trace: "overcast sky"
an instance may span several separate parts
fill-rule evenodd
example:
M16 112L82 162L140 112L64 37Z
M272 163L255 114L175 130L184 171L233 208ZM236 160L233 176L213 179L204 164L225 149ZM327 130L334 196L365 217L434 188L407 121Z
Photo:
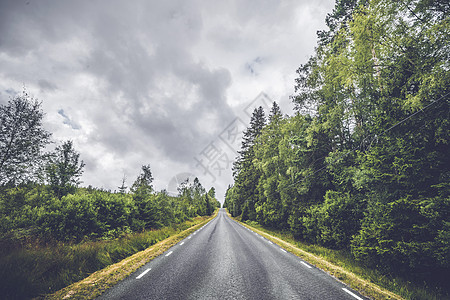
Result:
M221 1L202 0L196 1L88 1L0 0L0 103L4 104L12 97L21 92L24 85L32 96L42 101L45 114L45 128L51 132L56 143L70 139L86 164L82 184L116 190L125 174L128 187L133 183L143 164L150 164L155 180L155 188L173 190L176 182L187 176L198 176L205 188L216 187L218 200L222 201L227 185L232 183L231 166L240 144L239 134L248 124L253 106L269 106L271 101L277 101L285 114L293 114L289 96L294 93L295 70L312 55L317 42L316 31L325 28L325 15L332 11L334 0L289 0L283 1L261 0Z

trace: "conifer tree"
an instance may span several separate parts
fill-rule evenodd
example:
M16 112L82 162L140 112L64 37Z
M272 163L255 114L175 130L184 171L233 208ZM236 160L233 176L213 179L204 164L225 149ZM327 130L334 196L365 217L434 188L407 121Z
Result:
M233 167L233 171L235 178L236 197L235 202L235 214L242 214L242 218L254 220L256 217L255 207L256 197L256 189L260 173L253 163L254 155L254 145L258 136L261 134L266 122L265 114L263 109L261 106L254 110L250 122L250 126L245 130L241 148L239 152L239 156Z

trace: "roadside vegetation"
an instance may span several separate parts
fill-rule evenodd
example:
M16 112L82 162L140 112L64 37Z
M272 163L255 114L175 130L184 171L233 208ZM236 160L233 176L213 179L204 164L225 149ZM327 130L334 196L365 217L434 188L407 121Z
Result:
M450 88L450 5L437 1L408 0L399 2L383 0L338 0L334 10L325 18L329 29L318 33L318 44L314 54L305 65L300 66L292 100L297 113L292 117L284 116L276 102L267 117L262 107L255 110L244 136L239 156L234 164L234 184L228 188L224 205L233 216L285 233L312 251L339 258L340 263L364 269L390 288L409 299L441 299L449 297L450 259L450 159L449 152L450 112L449 108Z

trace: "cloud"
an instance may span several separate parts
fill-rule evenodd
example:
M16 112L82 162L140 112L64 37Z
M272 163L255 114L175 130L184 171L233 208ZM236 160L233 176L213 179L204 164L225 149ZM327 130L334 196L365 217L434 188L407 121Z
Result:
M65 113L63 109L59 109L61 110L58 110L58 114L62 116L63 118L63 124L65 124L69 126L73 129L75 130L79 130L80 128L80 126L68 117Z
M38 84L41 89L41 91L47 91L51 92L56 90L58 89L56 85L44 79L38 80Z

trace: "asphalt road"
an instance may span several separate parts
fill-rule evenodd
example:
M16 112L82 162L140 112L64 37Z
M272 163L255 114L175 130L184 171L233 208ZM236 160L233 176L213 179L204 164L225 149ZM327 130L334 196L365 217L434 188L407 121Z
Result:
M217 217L163 254L142 267L129 277L110 289L98 299L281 299L366 299L359 294L321 270L311 266L299 258L259 235L249 230L231 219L226 215L225 211L221 209Z

